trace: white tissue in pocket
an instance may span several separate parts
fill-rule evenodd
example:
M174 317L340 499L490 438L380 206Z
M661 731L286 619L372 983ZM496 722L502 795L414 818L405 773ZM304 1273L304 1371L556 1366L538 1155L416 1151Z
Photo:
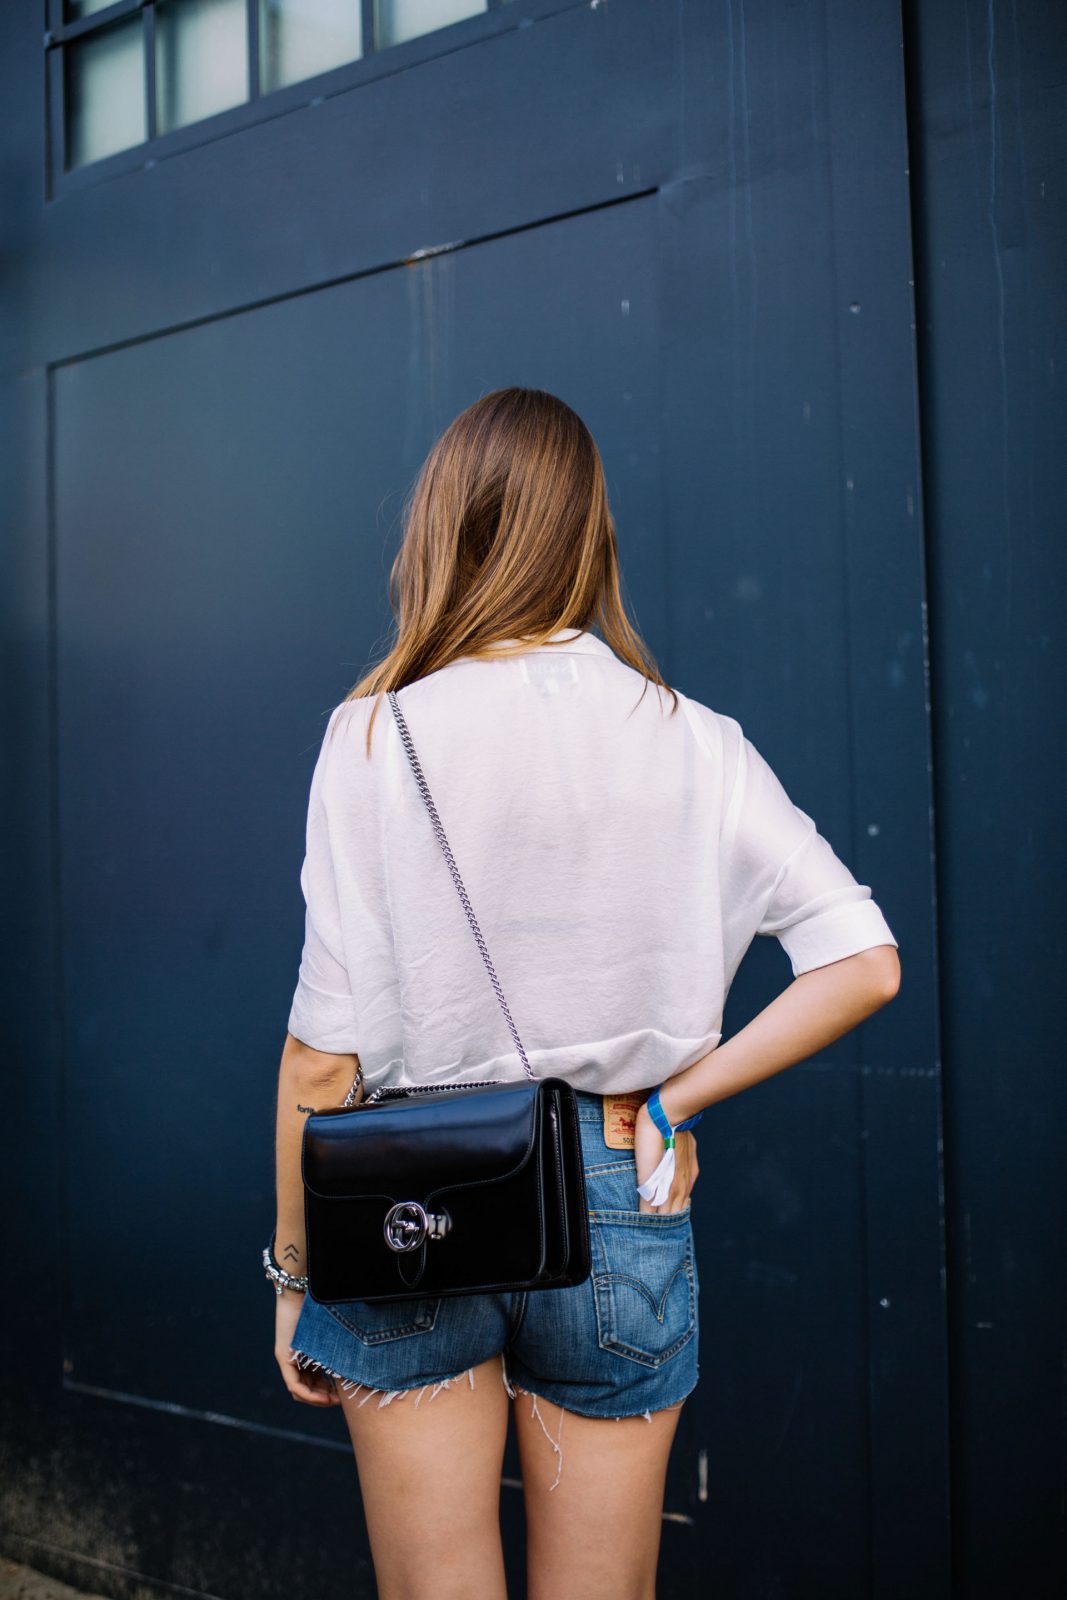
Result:
M672 1188L675 1171L675 1149L673 1145L664 1150L663 1156L654 1171L644 1183L637 1185L638 1193L652 1205L660 1205L666 1201Z

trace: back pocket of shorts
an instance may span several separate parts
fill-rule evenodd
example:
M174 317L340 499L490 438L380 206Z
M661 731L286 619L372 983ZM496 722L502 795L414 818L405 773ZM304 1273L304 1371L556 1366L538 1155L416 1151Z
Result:
M618 1220L608 1220L602 1215L590 1218L598 1340L602 1349L655 1368L671 1358L694 1336L697 1328L696 1286L693 1235L689 1210L678 1213L620 1213Z
M435 1325L440 1304L440 1297L372 1302L356 1300L323 1306L332 1317L365 1344L376 1345L431 1331Z

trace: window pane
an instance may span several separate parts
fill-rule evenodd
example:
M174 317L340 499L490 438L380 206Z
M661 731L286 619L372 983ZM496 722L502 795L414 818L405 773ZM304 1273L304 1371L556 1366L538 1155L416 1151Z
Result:
M249 98L246 0L160 0L156 7L156 57L157 127L161 134L245 102Z
M264 93L308 78L358 58L362 55L361 0L260 0L260 61L261 89Z
M376 12L378 48L384 48L424 34L462 19L483 12L487 9L486 0L377 0Z
M81 166L146 140L143 33L140 15L69 45L66 52L67 167Z
M64 11L64 20L69 22L79 20L103 9L114 2L114 0L66 0Z

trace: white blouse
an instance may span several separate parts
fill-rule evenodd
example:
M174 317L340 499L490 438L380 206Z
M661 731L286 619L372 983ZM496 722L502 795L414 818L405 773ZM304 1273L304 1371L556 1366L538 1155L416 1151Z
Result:
M502 659L461 658L399 690L398 695L424 774L532 1070L598 1093L651 1088L699 1059L720 1041L724 1002L739 963L755 934L777 936L797 975L873 946L897 943L881 910L787 793L735 720L683 695L673 716L670 699L587 630L562 629L551 637L565 641ZM331 715L312 777L301 883L306 905L305 938L287 1029L318 1051L359 1054L368 1088L525 1075L417 786L387 699L381 698L368 761L364 738L373 698L342 702Z

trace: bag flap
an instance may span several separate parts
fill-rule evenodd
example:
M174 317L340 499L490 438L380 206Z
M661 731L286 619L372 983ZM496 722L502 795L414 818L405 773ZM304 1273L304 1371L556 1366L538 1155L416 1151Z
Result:
M311 1114L305 1122L301 1166L304 1185L320 1198L353 1198L375 1196L423 1201L437 1189L499 1180L519 1170L530 1157L534 1147L539 1105L539 1083L524 1081L439 1095L414 1096L339 1113Z

